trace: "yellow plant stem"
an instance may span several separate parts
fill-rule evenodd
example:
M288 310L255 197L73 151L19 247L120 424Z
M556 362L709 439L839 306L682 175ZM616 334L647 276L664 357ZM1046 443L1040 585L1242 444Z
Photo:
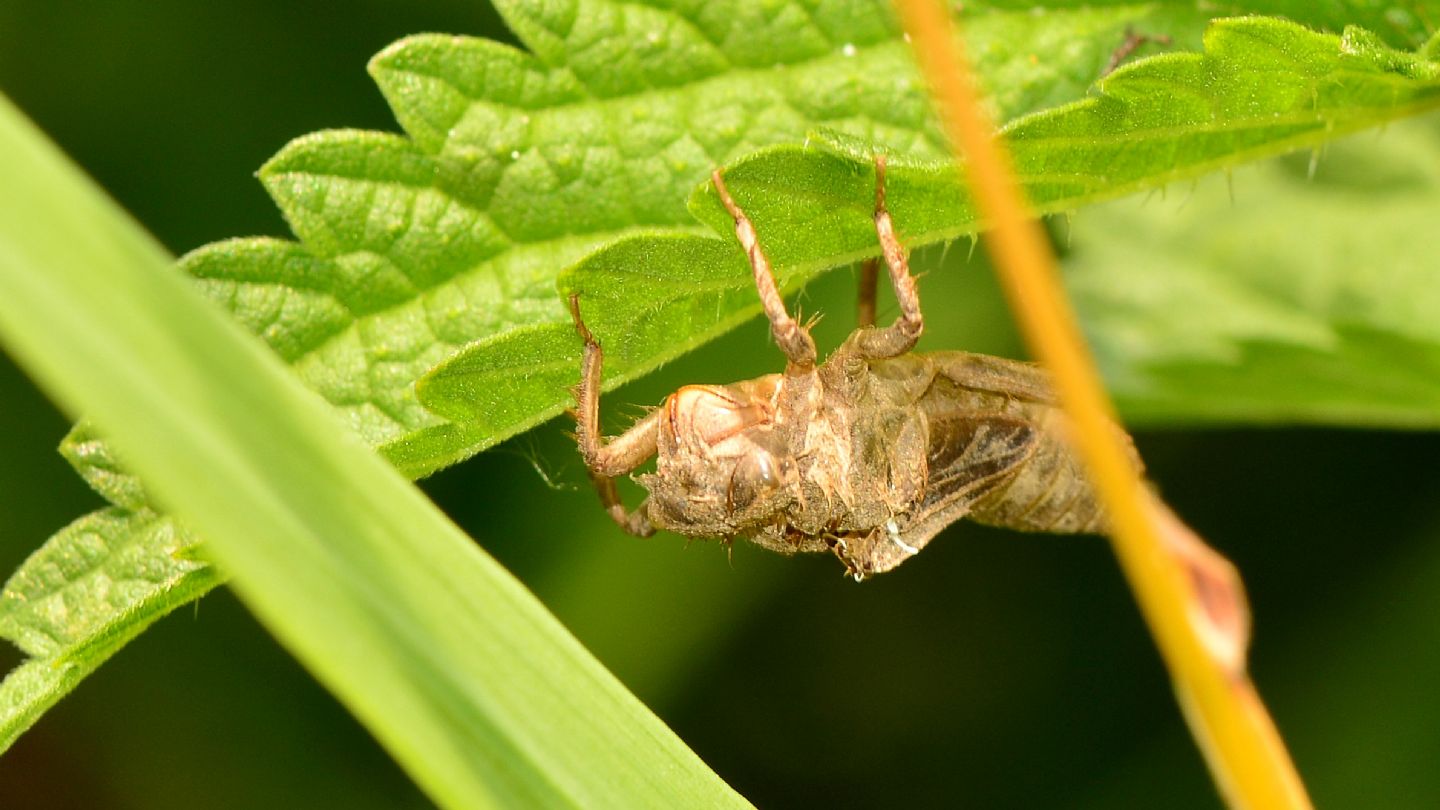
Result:
M962 166L982 220L990 225L985 240L1031 351L1051 370L1059 398L1076 427L1074 439L1110 515L1112 546L1169 670L1185 715L1226 801L1234 808L1309 808L1311 803L1277 732L1244 669L1244 638L1229 638L1229 652L1206 631L1205 608L1174 536L1187 531L1145 490L1110 424L1113 412L1060 284L1048 241L1021 196L1009 158L979 104L973 79L946 8L937 0L895 0L903 23L935 96L947 134L964 158ZM1234 600L1244 607L1237 580Z

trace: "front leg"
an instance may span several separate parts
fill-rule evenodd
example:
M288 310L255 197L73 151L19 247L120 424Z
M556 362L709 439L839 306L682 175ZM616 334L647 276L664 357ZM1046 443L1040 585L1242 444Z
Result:
M581 380L574 390L576 401L577 443L590 477L605 508L615 522L628 533L641 537L653 535L654 530L643 505L632 513L626 509L619 495L614 479L633 471L656 453L656 437L659 411L653 411L620 436L606 443L599 434L599 400L603 363L603 349L581 319L577 294L572 294L568 300L574 324L584 343Z

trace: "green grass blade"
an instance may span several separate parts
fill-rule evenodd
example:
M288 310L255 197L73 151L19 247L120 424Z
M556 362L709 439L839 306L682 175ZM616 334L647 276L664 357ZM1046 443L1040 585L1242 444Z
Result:
M265 349L198 296L172 269L162 251L78 175L12 107L0 106L0 154L5 155L0 202L0 335L11 352L70 410L91 412L160 500L209 539L215 553L235 575L237 591L275 634L369 727L431 796L444 806L735 806L743 802L580 647L537 602L388 465L335 423L334 415Z

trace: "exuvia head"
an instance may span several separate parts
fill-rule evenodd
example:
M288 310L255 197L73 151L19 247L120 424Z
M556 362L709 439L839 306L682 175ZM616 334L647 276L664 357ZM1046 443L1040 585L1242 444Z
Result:
M793 482L797 479L796 465L774 424L776 379L766 378L734 386L688 386L672 394L663 406L657 443L657 474L640 478L651 494L647 511L654 524L675 532L695 536L729 536L746 533L771 521L790 502Z

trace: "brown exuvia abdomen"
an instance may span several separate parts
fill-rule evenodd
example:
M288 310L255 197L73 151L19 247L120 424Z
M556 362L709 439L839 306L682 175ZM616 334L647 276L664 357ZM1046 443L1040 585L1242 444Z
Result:
M1056 402L1046 373L1031 364L963 352L942 352L926 356L935 373L919 403L929 422L930 485L937 487L973 486L982 491L963 516L980 523L1024 531L1067 533L1096 533L1105 531L1106 519L1082 462L1069 438L1070 422ZM1142 466L1128 438L1117 425L1116 430L1130 447L1137 474ZM944 496L934 491L926 499L933 502Z
M1099 533L1106 529L1106 520L1084 467L1069 441L1051 425L1064 416L1053 409L1041 419L1040 429L1029 458L1017 466L1012 478L974 505L970 518L976 522L1024 531L1063 533Z

